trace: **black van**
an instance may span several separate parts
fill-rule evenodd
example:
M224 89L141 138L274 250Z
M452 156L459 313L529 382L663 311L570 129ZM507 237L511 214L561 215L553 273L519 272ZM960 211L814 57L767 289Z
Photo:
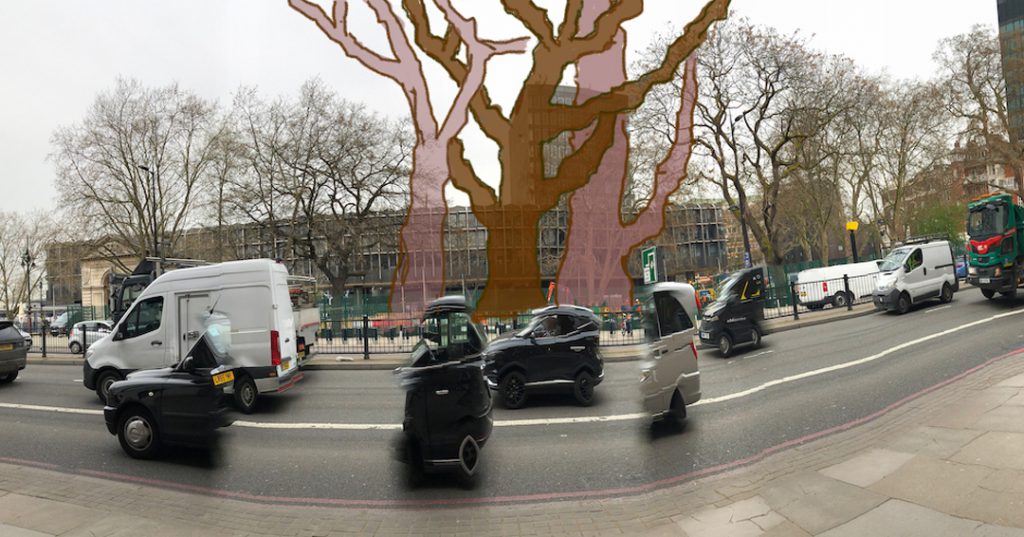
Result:
M736 345L747 343L757 346L761 343L765 288L764 287L764 272L761 267L739 270L731 275L720 285L716 300L705 308L700 328L700 341L704 344L717 346L722 356L729 357L734 351Z

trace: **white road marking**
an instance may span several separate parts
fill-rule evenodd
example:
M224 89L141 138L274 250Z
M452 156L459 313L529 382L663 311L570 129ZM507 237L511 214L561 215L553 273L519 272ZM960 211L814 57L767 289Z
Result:
M758 393L772 387L841 370L875 361L912 346L996 320L1016 315L1024 314L1024 308L981 319L906 342L870 356L769 381L749 389L717 397L705 398L691 405L696 406L709 405L742 398ZM233 426L246 428L265 429L312 429L357 431L380 430L401 430L401 424L367 423L363 424L329 423L280 423L237 420ZM646 413L633 413L620 415L502 420L494 421L494 427L535 426L617 422L644 419L649 418ZM0 408L73 414L94 415L103 415L103 410L8 403L0 403Z
M764 355L770 354L774 352L773 350L766 350L768 351L763 351L758 353L740 358L740 360L744 360ZM728 363L734 363L734 361L732 361Z
M926 313L932 313L932 312L944 310L952 307L952 305L944 305L946 306L942 306L925 310Z
M73 379L72 382L75 383L80 383L84 381L81 379Z
M18 410L22 410L41 411L59 413L94 415L103 415L103 410L76 408L35 405L7 403L0 403L0 408L4 408Z

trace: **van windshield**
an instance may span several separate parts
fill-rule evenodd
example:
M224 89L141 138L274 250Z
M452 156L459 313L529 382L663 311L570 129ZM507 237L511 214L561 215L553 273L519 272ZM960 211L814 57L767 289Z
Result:
M883 260L878 269L882 272L891 272L896 270L901 267L907 255L911 249L910 247L902 247L891 251Z

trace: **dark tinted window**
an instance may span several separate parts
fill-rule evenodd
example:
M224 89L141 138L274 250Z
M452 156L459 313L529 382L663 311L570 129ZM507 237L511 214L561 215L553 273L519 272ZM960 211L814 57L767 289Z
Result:
M657 311L660 335L665 336L683 331L693 327L691 319L681 304L670 293L655 293L654 300Z
M136 337L157 330L160 326L162 314L163 297L155 297L136 304L132 311L129 314L125 322L125 338L129 338Z

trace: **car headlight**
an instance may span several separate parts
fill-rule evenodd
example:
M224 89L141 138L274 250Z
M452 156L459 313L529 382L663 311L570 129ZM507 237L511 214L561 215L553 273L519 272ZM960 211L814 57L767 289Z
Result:
M968 271L969 275L974 276L978 275L978 271L976 267L971 266L971 267L968 268Z
M997 278L1002 276L1002 270L1000 267L996 267L993 273L993 276Z
M712 322L714 322L718 320L718 319L717 315L713 314L711 315L707 315L703 316L703 321Z
M640 381L641 383L652 382L655 380L655 374L653 369L643 369L641 372Z

